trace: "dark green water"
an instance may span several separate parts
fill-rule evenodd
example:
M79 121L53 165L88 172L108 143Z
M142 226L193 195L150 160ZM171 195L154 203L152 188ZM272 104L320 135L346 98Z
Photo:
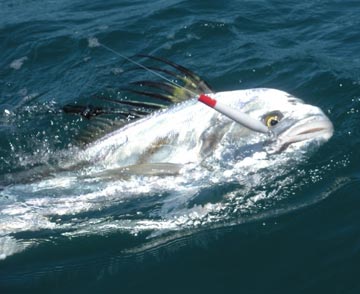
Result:
M0 178L31 169L48 160L49 154L67 149L87 122L65 115L59 111L64 104L76 101L87 103L90 96L126 85L120 73L124 62L101 48L88 48L88 38L92 37L128 56L141 53L166 57L195 71L209 82L218 91L263 87L281 89L322 108L333 122L335 129L333 138L300 167L304 174L294 185L296 205L282 214L282 206L272 206L271 210L280 212L235 225L202 228L148 239L148 234L109 233L103 232L75 238L53 236L51 229L14 234L23 240L45 240L39 244L0 260L0 293L9 293L231 293L359 293L360 253L360 153L359 149L360 97L360 3L355 1L157 1L9 1L0 2ZM212 193L222 195L228 187L214 187ZM106 215L114 215L123 208L116 208L106 210ZM0 204L9 197L0 193Z

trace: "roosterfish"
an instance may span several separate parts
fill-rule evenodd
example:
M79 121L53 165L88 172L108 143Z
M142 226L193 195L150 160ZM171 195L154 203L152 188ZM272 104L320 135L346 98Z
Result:
M127 230L136 234L142 230L167 231L218 223L229 224L243 221L246 215L257 215L274 207L274 213L278 213L276 201L286 198L288 187L292 187L299 174L290 172L293 167L311 154L332 137L333 124L320 108L309 104L281 90L262 88L217 92L206 82L190 70L166 59L152 56L140 56L154 63L160 63L164 67L148 66L132 61L137 66L132 70L146 70L162 80L137 80L121 91L147 97L143 99L102 96L96 101L103 101L100 105L67 104L63 107L64 115L80 115L90 123L84 138L89 139L81 147L72 147L59 153L54 152L51 163L34 167L20 175L12 175L1 186L2 201L0 205L1 224L0 235L15 251L29 244L29 240L12 237L15 233L29 231L59 232L64 236L71 236L103 233L112 230Z
M147 67L126 57L125 58L136 64L139 69L144 69L161 78L163 81L140 80L132 83L136 88L128 88L124 90L140 95L152 97L156 103L101 97L100 98L122 106L126 111L117 112L124 117L119 128L91 143L87 144L80 157L82 161L97 163L95 168L89 168L89 172L96 176L126 175L177 175L186 166L212 168L219 166L230 168L239 161L249 157L271 158L283 153L300 152L304 154L312 146L319 146L330 139L333 133L333 124L319 107L308 104L286 92L275 89L263 88L218 92L213 91L209 84L188 69L163 58L145 55L139 55L167 65L170 69ZM63 110L67 113L77 113L89 119L107 113L105 108L92 106L66 105ZM159 101L171 102L170 106L164 107Z

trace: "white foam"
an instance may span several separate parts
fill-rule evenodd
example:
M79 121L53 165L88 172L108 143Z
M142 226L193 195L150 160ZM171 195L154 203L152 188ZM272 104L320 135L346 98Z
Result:
M15 70L19 70L23 65L23 64L27 59L28 61L28 57L24 56L25 57L22 57L11 62L11 64L9 66Z
M31 242L20 242L15 239L14 238L9 236L4 236L6 237L0 237L0 260L3 260L10 256L20 252L32 245Z
M88 40L88 46L91 48L99 47L100 45L100 44L97 38L95 37L89 37Z

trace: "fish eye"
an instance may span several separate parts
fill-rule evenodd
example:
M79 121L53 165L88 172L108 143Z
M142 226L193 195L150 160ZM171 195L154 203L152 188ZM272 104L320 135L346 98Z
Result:
M274 115L272 116L270 116L266 117L265 122L267 127L270 127L268 128L275 126L279 121L279 120L278 116Z
M271 128L278 124L281 119L282 119L283 115L279 112L274 112L267 114L264 118L264 122L267 127L270 128Z

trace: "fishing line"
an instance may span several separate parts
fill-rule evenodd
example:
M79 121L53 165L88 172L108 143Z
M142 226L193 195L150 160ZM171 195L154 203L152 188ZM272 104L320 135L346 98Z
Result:
M194 97L198 96L198 94L180 85L169 79L165 76L155 71L136 61L126 56L103 44L99 42L98 41L99 46L100 46L118 56L149 72L168 82L177 87L179 87L184 90L193 95L194 95Z
M189 93L195 97L198 97L198 101L199 101L210 107L223 114L232 120L240 124L245 127L250 129L256 132L267 134L272 132L264 124L245 113L234 109L226 105L221 103L205 94L199 94L176 83L165 76L128 57L109 47L101 43L97 39L93 39L91 47L95 47L100 46L105 49L135 65L145 70L177 87L178 87Z

